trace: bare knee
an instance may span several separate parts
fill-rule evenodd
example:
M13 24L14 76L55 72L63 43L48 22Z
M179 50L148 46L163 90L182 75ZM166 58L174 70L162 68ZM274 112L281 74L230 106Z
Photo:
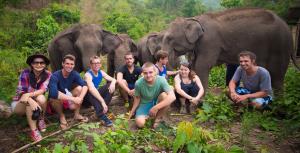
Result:
M75 87L72 91L72 95L75 96L79 96L82 90L82 86L79 86Z
M47 102L47 100L45 96L43 95L39 95L36 99L37 102L41 105L45 105Z
M162 92L159 96L158 98L158 102L162 101L163 100L167 97L167 93L166 92Z
M145 124L146 120L144 117L139 117L138 119L137 117L135 121L138 128L143 128Z

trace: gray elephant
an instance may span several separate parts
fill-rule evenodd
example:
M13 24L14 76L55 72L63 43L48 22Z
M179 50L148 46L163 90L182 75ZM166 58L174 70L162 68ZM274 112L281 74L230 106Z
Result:
M155 53L159 50L161 49L161 45L163 37L164 32L159 32L161 33L155 32L154 32L145 36L139 41L137 45L138 51L138 58L141 66L144 63L148 61L151 62L155 62Z
M246 50L254 52L257 56L257 64L264 67L269 70L272 80L272 85L274 89L282 89L285 74L288 67L290 58L293 53L293 45L292 36L289 28L285 22L279 17L270 11L257 8L250 8L246 9L234 9L226 10L221 12L204 14L193 18L179 18L172 22L168 29L165 32L161 48L170 52L169 60L171 65L174 65L173 59L181 55L188 53L193 56L192 67L200 77L206 89L207 88L209 71L214 65L223 63L234 64L239 64L238 55L241 51Z
M107 57L107 72L110 76L114 76L115 72L116 71L123 65L125 64L124 55L128 52L132 52L136 60L137 60L138 53L137 51L137 47L133 40L126 34L118 34L117 36L121 39L121 43L114 51L109 53Z
M58 70L62 68L62 58L67 54L72 54L76 57L76 61L75 70L79 72L83 71L88 69L89 62L89 58L92 56L102 54L102 55L114 52L115 49L119 47L122 41L118 36L108 31L103 30L99 25L93 24L89 24L85 25L81 24L77 24L67 29L56 35L49 45L48 47L48 51L51 62L51 67L53 71Z

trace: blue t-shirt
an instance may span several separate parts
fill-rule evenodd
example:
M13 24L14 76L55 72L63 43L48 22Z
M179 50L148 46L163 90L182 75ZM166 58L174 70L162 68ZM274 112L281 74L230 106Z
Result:
M75 84L82 86L86 86L86 82L81 78L79 73L73 70L69 75L67 78L64 78L61 70L57 70L59 71L54 72L51 77L50 80L48 87L49 87L49 97L55 99L59 98L58 97L58 91L65 93L65 89L68 89L70 92L72 89L72 85Z
M158 69L159 75L160 76L164 77L165 79L167 76L167 69L165 65L163 65L163 69L161 72L159 68L155 63L156 68Z
M96 89L97 88L98 88L101 82L103 77L101 71L102 70L98 70L98 76L95 76L92 71L91 69L86 72L90 74L91 74L92 78L92 81Z

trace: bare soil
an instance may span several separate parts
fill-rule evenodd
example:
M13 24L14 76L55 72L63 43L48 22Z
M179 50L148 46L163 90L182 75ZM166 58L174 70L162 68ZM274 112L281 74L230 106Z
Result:
M286 138L282 140L278 140L276 136L269 132L264 131L258 128L252 129L247 143L242 143L241 138L241 126L240 119L237 119L231 124L230 129L231 136L227 146L230 146L234 144L240 146L244 146L246 151L251 153L260 152L265 149L269 152L280 153L300 153L300 134L291 136ZM26 125L26 121L25 117L17 117L13 116L0 122L0 152L2 153L11 152L18 148L31 142L28 136L29 130L28 126ZM165 119L166 124L172 126L176 126L179 122L184 121L193 121L195 116L189 115L183 115L178 113L178 108L172 107ZM118 96L114 96L110 107L110 111L115 115L124 114L128 111L123 102ZM44 136L49 135L59 129L56 115L52 115L47 118L48 125L47 132L42 134ZM84 108L81 112L90 118L90 122L99 122L96 118L92 108ZM99 134L105 132L108 128L101 126ZM134 125L134 121L131 121L130 126L132 130L137 130ZM67 118L72 118L72 112L67 112ZM76 122L69 120L68 120L70 124L75 124ZM59 139L63 140L62 135L61 134L54 137L62 137ZM210 127L206 124L200 125L201 126ZM90 146L93 142L91 139ZM28 153L28 150L23 151Z

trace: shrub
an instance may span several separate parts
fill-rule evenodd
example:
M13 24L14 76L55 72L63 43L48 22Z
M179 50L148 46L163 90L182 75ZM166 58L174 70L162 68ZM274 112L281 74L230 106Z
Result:
M25 55L19 52L17 52L13 50L1 50L0 53L0 87L1 85L0 94L0 98L8 102L10 102L12 98L14 95L15 91L18 81L19 72L26 66L25 61L26 60Z

